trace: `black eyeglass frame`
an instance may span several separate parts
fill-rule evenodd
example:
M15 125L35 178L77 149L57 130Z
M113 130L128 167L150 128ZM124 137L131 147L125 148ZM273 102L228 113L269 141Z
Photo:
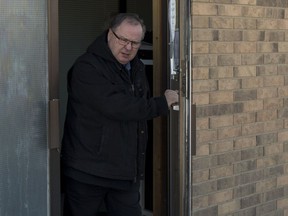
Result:
M132 48L136 49L140 47L142 42L143 41L138 42L136 41L132 41L126 38L121 37L119 36L111 29L112 32L117 39L118 39L119 43L120 44L124 46L128 45L130 43L132 47Z

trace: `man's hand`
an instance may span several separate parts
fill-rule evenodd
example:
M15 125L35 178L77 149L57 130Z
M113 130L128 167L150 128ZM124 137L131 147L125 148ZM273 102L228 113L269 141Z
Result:
M177 104L178 104L179 100L179 95L177 90L174 91L174 90L167 89L164 94L166 98L168 105L169 108L174 105Z

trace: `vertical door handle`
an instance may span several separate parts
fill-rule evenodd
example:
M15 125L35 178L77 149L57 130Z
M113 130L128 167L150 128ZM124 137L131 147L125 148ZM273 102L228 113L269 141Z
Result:
M60 135L59 116L59 99L53 99L49 101L49 148L52 149L60 149Z

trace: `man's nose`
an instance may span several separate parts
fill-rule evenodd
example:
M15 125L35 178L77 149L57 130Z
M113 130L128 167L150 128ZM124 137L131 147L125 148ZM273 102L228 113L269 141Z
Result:
M127 50L131 50L132 48L132 42L129 41L126 46L125 46Z

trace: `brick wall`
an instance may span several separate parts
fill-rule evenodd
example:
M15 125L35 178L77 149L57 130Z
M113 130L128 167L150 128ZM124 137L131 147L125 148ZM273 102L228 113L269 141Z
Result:
M193 102L196 106L196 135L196 154L193 158L193 216L241 216L288 215L288 63L288 0L192 0L192 26Z

